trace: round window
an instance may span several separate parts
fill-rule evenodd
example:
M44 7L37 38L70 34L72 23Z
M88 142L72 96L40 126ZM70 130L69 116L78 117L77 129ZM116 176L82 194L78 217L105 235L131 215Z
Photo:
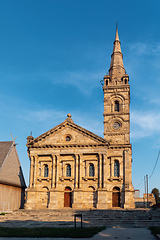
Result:
M120 123L118 122L114 122L113 124L113 128L116 129L118 129L120 127Z
M71 136L66 136L66 141L71 141Z

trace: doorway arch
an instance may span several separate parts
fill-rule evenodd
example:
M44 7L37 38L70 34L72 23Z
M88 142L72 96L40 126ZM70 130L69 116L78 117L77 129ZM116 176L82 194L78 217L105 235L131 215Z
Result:
M119 187L115 187L113 188L112 197L112 207L120 207L120 188Z
M69 187L65 187L64 194L64 207L72 207L72 189Z

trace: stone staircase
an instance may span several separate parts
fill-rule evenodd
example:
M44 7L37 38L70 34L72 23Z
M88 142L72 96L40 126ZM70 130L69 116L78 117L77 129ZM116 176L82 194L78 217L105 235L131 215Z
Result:
M127 210L118 209L116 210L78 210L67 208L59 210L48 210L50 209L42 210L19 210L8 213L4 215L0 215L0 226L11 227L30 227L28 228L35 227L74 227L74 214L82 214L83 225L84 227L93 226L119 227L143 227L156 226L160 226L160 209L156 210L143 209ZM76 218L77 220L77 227L80 227L80 218Z

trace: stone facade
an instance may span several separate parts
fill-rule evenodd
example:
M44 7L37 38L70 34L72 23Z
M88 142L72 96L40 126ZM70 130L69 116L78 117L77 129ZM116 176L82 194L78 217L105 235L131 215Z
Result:
M34 139L31 135L27 139L28 154L30 161L30 182L27 191L27 199L25 207L28 209L41 209L46 208L55 209L69 207L80 209L88 208L107 209L114 207L130 208L134 208L134 189L132 185L132 151L130 141L130 93L129 78L125 72L118 34L118 30L116 30L116 37L114 43L113 53L111 57L111 63L109 71L109 75L104 76L104 83L103 87L104 95L104 139L91 132L75 124L72 119L70 114L67 115L67 119L57 126L45 133Z

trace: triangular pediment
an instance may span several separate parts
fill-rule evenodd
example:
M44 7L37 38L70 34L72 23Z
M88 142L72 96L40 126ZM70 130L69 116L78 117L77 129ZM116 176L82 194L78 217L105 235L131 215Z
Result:
M52 129L43 134L29 142L27 144L28 147L44 146L63 145L108 145L108 142L102 138L95 134L89 131L74 123L72 119L66 119L66 120Z

